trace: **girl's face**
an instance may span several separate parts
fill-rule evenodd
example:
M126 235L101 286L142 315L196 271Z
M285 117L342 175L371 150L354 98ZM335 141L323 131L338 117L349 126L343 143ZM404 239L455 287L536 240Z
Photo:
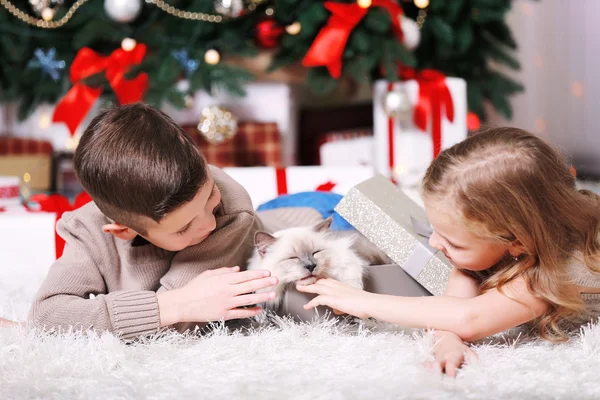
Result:
M458 268L475 271L485 270L493 266L509 253L512 245L492 241L476 235L467 228L452 208L438 203L425 201L425 209L433 230L429 243L432 247L442 251L452 264Z

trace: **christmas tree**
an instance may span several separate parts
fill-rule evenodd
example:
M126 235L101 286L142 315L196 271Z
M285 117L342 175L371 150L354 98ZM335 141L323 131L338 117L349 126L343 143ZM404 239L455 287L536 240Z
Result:
M461 77L467 81L469 110L485 120L484 101L489 101L503 115L510 119L511 111L508 97L524 88L493 67L498 64L518 70L519 64L512 54L517 45L504 19L511 6L511 0L360 0L356 1L284 0L145 0L0 0L0 102L19 101L20 107L19 118L25 118L41 103L55 103L68 93L71 97L69 113L89 96L124 102L141 99L159 106L165 101L182 108L191 94L199 90L213 91L217 88L242 95L244 83L254 78L242 60L250 60L267 51L271 60L266 72L290 66L305 66L305 83L317 93L326 93L334 89L342 77L366 83L379 78L398 79L404 68L439 70L447 76Z

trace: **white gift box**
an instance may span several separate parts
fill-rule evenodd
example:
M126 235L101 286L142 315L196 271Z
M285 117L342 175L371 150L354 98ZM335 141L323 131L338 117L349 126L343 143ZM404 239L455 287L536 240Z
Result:
M47 212L31 212L22 207L13 207L0 212L0 255L2 259L0 266L4 289L11 287L18 288L23 287L23 282L28 282L28 287L36 291L45 277L50 267L56 259L55 244L55 232L56 214Z
M311 191L329 191L343 195L356 184L373 176L374 172L373 168L364 166L344 167L300 166L293 166L284 168L262 167L240 167L222 168L225 172L244 187L248 192L255 208L266 202L271 200L280 195Z
M7 208L17 206L21 203L20 186L20 178L16 176L0 176L0 208Z
M374 148L374 137L358 137L345 140L334 141L325 143L320 146L320 157L321 165L326 166L355 166L359 165L366 166L373 166Z
M427 132L422 131L414 125L412 117L405 121L397 119L390 119L384 110L383 105L384 98L390 89L390 82L383 80L378 80L374 86L374 160L377 171L387 176L391 176L402 186L415 186L419 185L427 168L433 159L432 120L431 112L427 119ZM466 83L462 78L446 78L445 81L451 96L454 113L453 121L449 121L443 111L441 115L441 150L445 149L465 139L468 132L466 124L467 112ZM419 99L419 83L415 80L409 80L391 84L393 90L400 90L405 92L413 108Z

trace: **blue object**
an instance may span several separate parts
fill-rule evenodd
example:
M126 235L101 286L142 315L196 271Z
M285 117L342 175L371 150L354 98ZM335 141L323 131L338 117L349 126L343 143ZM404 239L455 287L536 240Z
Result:
M259 206L257 211L263 211L281 208L292 207L309 207L314 209L320 213L324 219L333 216L331 230L353 230L354 228L344 219L338 214L334 210L337 205L343 196L335 193L327 192L302 192L294 194L280 196Z
M56 49L52 48L45 52L42 49L38 48L34 51L35 58L29 61L27 68L37 68L41 69L42 73L49 76L53 81L58 81L60 77L59 70L65 69L66 65L65 60L56 60Z
M184 49L179 50L175 50L171 52L171 55L179 62L181 66L184 70L188 79L196 70L199 66L199 61L192 59L190 59L188 51Z

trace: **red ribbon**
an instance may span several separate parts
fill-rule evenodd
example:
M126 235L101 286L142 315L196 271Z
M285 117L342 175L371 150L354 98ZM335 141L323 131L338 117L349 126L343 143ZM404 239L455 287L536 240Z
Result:
M58 104L53 114L53 122L65 122L72 136L101 94L103 89L88 87L80 81L91 76L105 71L105 76L116 95L120 104L125 104L141 100L147 87L148 77L147 73L142 73L132 80L126 80L125 76L130 66L141 63L146 53L146 46L138 43L132 51L126 51L120 48L114 51L107 57L101 55L88 48L82 48L77 54L70 68L70 80L74 85Z
M277 192L278 196L282 195L287 194L288 190L287 185L287 176L285 168L277 168L276 170Z
M323 4L332 14L328 21L326 26L322 28L302 61L303 66L307 67L326 66L331 76L337 79L341 76L342 64L342 57L344 49L350 34L356 26L368 12L369 8L362 8L356 3L348 4L344 4L328 1ZM372 0L371 7L382 7L388 12L391 18L393 32L403 41L403 34L401 29L399 16L403 14L403 11L399 4L391 0Z
M285 168L276 168L276 177L277 195L279 196L283 195L288 194L287 173ZM316 187L315 191L322 192L330 192L336 186L336 182L328 181L321 184Z
M7 187L0 187L0 199L6 199L20 197L20 191L19 186L9 186Z
M407 68L401 68L400 72L402 79L415 79L419 86L419 93L417 103L415 107L413 118L415 126L426 132L428 125L428 120L431 119L431 127L433 146L433 157L435 158L439 155L442 145L442 128L441 130L442 116L445 115L450 122L454 122L454 110L452 98L450 91L446 83L446 76L439 71L431 69L427 69L417 72L413 69Z
M42 194L35 195L30 197L30 201L37 202L40 206L40 210L47 212L56 212L56 221L57 223L65 212L72 211L81 207L92 200L90 196L85 192L81 192L76 198L74 204L71 204L68 199L64 196L57 194L48 195ZM65 241L58 234L55 228L55 243L56 257L57 259L61 257L65 246Z

